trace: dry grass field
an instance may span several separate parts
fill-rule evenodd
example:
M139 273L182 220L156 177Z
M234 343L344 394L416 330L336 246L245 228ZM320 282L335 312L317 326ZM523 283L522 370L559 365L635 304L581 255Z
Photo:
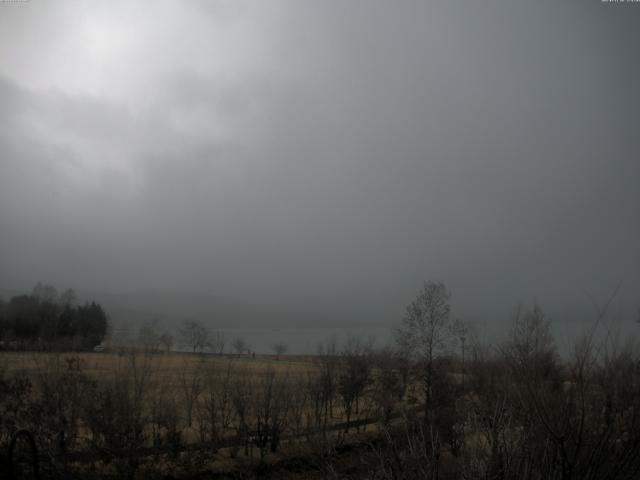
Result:
M33 375L53 367L72 369L79 369L89 376L98 379L118 372L133 361L138 365L148 368L160 374L171 384L187 372L197 368L222 370L228 367L258 376L267 372L273 371L279 374L304 375L314 369L314 356L282 355L279 360L273 355L260 355L252 356L196 354L176 352L167 353L147 354L141 352L99 353L90 353L84 352L76 353L64 352L60 353L11 351L0 352L0 369L8 373L18 372Z
M292 384L302 383L317 372L317 364L313 356L283 356L277 357L270 355L221 355L197 354L177 352L151 354L132 350L115 353L30 352L0 352L0 371L9 376L18 375L31 379L36 394L39 385L46 379L75 372L99 384L113 384L130 377L133 383L142 382L145 390L144 399L148 407L159 398L169 399L175 404L179 423L187 423L188 430L198 429L197 407L201 405L205 396L215 390L217 394L231 395L239 382L258 384L266 377L272 376ZM193 412L189 413L193 418L185 419L185 402L193 401ZM218 390L224 377L230 378L230 384L225 386L225 393ZM192 443L196 441L195 435L186 432L185 436Z
M593 367L581 377L571 377L567 366L574 368L582 363L564 364L544 351L521 356L513 349L470 360L463 377L456 362L442 357L433 363L431 396L428 400L422 383L426 365L408 362L387 352L357 351L315 356L223 355L129 351L98 353L0 352L0 475L7 470L9 445L17 432L28 431L33 436L43 468L50 472L41 478L114 479L268 478L389 479L530 478L605 478L634 480L640 468L637 451L640 444L639 361L629 351ZM553 444L567 434L583 439L574 457L562 459L563 444ZM560 476L569 461L579 476ZM541 473L530 477L519 476L528 470Z
M5 379L21 378L28 382L28 388L12 393L18 404L30 406L16 413L11 429L24 425L36 435L38 443L53 451L59 448L59 438L65 437L64 455L71 453L82 458L78 468L87 468L86 458L95 469L96 459L110 458L109 463L100 467L101 473L124 474L132 469L147 472L164 462L166 470L195 467L181 465L200 459L199 468L210 470L244 468L253 461L270 464L299 454L317 441L328 446L336 434L339 444L345 439L344 424L347 416L337 391L337 370L328 378L326 368L337 365L333 360L328 364L314 356L216 355L181 353L144 353L137 350L105 353L35 352L0 352L0 372ZM349 417L355 426L348 435L354 438L370 429L361 421L372 413L372 403L362 400ZM185 457L168 459L162 456L171 451L192 452ZM131 452L135 452L135 468L129 465Z

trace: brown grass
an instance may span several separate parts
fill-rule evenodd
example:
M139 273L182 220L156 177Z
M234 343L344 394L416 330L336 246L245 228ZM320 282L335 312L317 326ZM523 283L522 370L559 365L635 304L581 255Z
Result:
M140 365L145 364L157 372L161 372L165 378L171 378L183 374L185 364L221 369L226 368L230 361L232 368L242 370L252 374L259 375L272 371L294 375L305 374L313 369L313 357L307 356L281 356L280 360L271 355L242 356L232 355L209 355L172 352L147 355L140 352L135 354L136 360ZM0 352L0 368L9 373L16 373L35 374L41 371L43 367L53 365L59 362L64 367L72 365L78 358L81 370L91 377L98 379L104 375L117 371L124 361L130 361L130 354L108 353L82 353L6 352Z

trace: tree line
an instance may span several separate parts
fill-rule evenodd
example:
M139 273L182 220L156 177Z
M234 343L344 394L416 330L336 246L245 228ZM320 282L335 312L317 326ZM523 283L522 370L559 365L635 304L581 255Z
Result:
M594 333L603 323L607 305L598 310L593 326L575 342L572 354L563 358L558 353L548 317L539 305L522 306L515 309L506 340L488 345L474 339L469 327L451 317L450 292L443 283L426 282L398 325L395 345L379 349L352 337L340 344L334 339L325 342L304 369L288 370L274 359L264 371L237 356L221 357L200 355L160 356L138 351L118 356L112 372L104 370L98 379L85 370L80 359L53 353L35 377L0 371L0 457L10 435L18 426L32 430L63 478L165 478L169 470L179 479L205 475L217 462L228 466L228 456L257 462L261 469L254 477L244 473L236 478L266 478L265 469L282 449L304 460L325 479L456 479L527 480L638 479L640 470L640 352L635 342L618 343L612 335L598 342ZM168 365L176 373L167 383Z
M76 294L71 288L59 293L54 286L38 283L30 293L13 296L6 302L0 299L0 345L4 348L24 349L29 348L50 348L82 350L92 349L104 340L108 327L108 318L102 306L92 301L84 304L77 304Z

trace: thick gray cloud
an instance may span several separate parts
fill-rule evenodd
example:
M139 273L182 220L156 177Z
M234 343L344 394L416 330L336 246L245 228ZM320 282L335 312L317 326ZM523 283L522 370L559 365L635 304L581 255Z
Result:
M198 292L217 300L253 304L246 322L392 325L425 279L442 279L453 289L456 314L484 322L496 332L515 302L536 297L560 319L589 308L584 289L603 299L621 280L619 317L628 322L640 291L640 177L638 121L640 72L637 58L640 6L589 1L514 2L487 0L475 2L290 1L274 2L155 2L145 5L36 2L0 5L0 287L25 288L39 280L96 292ZM228 322L231 306L214 320ZM209 315L206 305L186 314ZM270 306L263 319L256 305Z

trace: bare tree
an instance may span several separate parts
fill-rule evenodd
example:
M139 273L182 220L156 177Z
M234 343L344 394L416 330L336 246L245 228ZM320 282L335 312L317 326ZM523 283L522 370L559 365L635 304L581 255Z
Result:
M295 376L289 380L290 409L288 413L289 417L288 423L294 436L298 436L302 434L304 428L311 429L311 421L309 401L310 394L307 381L303 376Z
M316 424L321 427L321 432L325 437L330 421L333 416L334 399L336 395L339 363L337 340L336 336L331 336L326 342L318 344L318 353L316 362L317 374L309 376L309 387L313 404Z
M243 354L249 350L249 346L248 345L244 339L238 337L233 341L232 346L237 355L239 355L239 356Z
M252 447L251 438L253 414L252 409L254 405L252 401L253 388L249 379L246 370L234 376L233 383L231 390L231 400L233 407L235 418L235 426L237 441L244 446L245 455L248 456ZM236 454L232 452L232 456Z
M460 343L461 353L461 365L462 385L462 389L464 392L465 384L465 376L466 374L465 369L466 351L467 341L469 340L470 332L470 327L469 323L465 321L460 319L456 319L453 325L453 331Z
M173 336L168 332L164 332L164 333L160 335L159 340L160 344L164 349L166 352L170 352L173 346Z
M211 337L210 347L214 353L220 355L224 352L225 344L225 337L223 333L219 331L215 331Z
M145 350L155 354L159 350L161 343L160 335L158 331L158 325L159 321L155 319L145 321L141 324L138 331L136 343Z
M204 401L199 404L198 407L200 433L202 441L210 441L215 445L230 427L233 413L232 394L232 380L233 382L232 358L230 358L225 368L220 370L215 362L211 362L204 373Z
M396 404L404 397L405 385L403 379L405 375L403 371L404 359L401 359L395 351L388 347L377 351L372 356L372 362L375 372L372 399L378 409L377 416L381 419L383 427L389 426Z
M180 335L183 345L190 348L193 353L202 352L206 347L210 345L211 339L211 334L207 327L198 321L186 319L183 323L182 327L180 330Z
M252 404L254 435L254 441L257 446L263 459L268 451L276 452L279 446L281 437L286 424L290 402L289 385L287 376L279 376L270 368L253 387Z
M274 352L276 355L276 359L280 361L280 356L284 355L288 350L288 346L286 343L282 342L275 342L271 347Z
M100 456L114 462L120 478L133 479L142 462L141 450L148 441L148 432L145 428L149 421L150 416L146 406L155 393L154 379L155 377L150 356L131 355L118 357L118 363L111 375L107 374L98 381L93 382L84 394L84 422L86 430L90 433L90 448Z
M534 374L547 378L556 370L558 358L554 340L550 330L550 323L540 306L535 303L530 309L526 309L522 305L518 305L515 312L509 340L503 347L503 351L509 358L512 366L517 369L519 373L526 374L527 378Z
M184 360L180 377L180 385L184 399L184 403L187 420L187 427L192 427L192 422L194 409L203 390L203 366L201 362L193 364L187 356Z
M352 415L359 413L360 400L365 390L371 379L371 368L370 349L363 345L352 336L347 342L342 354L342 359L340 373L338 379L338 390L342 399L346 420L345 432L348 432L351 425Z
M408 306L400 327L397 331L397 342L401 349L405 351L422 365L421 380L424 392L425 408L425 422L433 415L432 407L434 378L434 362L437 356L443 353L455 338L450 318L450 308L449 301L451 294L443 283L430 281L425 283L415 300Z

